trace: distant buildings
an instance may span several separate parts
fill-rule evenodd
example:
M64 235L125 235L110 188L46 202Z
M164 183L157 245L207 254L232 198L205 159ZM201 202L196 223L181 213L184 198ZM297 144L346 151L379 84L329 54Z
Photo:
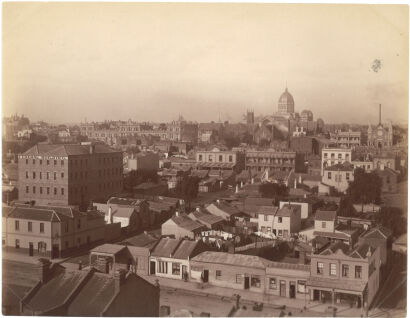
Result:
M342 148L349 148L351 149L357 147L361 145L361 132L359 131L353 131L349 129L348 131L337 131L336 135L337 143L337 147Z
M76 205L87 204L90 200L103 199L122 190L123 184L122 152L117 152L104 145L84 144L60 144L37 144L19 156L19 201L34 201L38 204L51 204Z
M344 162L343 164L338 163L324 168L322 179L322 183L331 187L335 189L340 192L344 192L349 188L349 182L354 181L354 166L348 162Z
M352 151L351 149L339 148L324 148L322 149L321 158L321 173L323 177L324 169L327 167L333 166L337 164L342 164L345 162L351 162L352 160Z
M129 172L134 170L135 171L157 171L159 168L159 157L157 153L148 152L144 152L142 153L138 153L135 155L131 155L131 157L128 157L126 165L126 170Z
M257 171L263 171L267 170L272 171L289 171L294 170L296 165L297 157L295 152L277 152L271 149L272 150L251 150L246 152L246 160L245 162L246 170Z
M196 160L197 164L197 169L209 169L232 170L238 172L242 171L245 167L245 156L242 152L232 151L222 151L217 148L212 149L214 150L208 151L202 150L198 150L195 155Z

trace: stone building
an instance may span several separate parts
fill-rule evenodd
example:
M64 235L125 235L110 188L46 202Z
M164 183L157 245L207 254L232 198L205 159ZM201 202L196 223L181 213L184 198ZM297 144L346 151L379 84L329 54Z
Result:
M393 144L393 128L391 122L383 124L381 117L381 105L379 105L379 122L377 126L373 128L369 123L367 134L367 138L368 146L376 147L380 149L385 148L390 148Z
M19 201L33 201L37 204L85 205L92 200L101 200L123 190L123 165L122 158L123 154L103 145L84 144L37 144L19 156Z

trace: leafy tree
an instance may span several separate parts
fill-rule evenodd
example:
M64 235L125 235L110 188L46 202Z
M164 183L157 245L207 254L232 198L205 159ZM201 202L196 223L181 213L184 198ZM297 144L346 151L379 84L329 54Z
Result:
M287 195L288 194L288 190L286 186L287 185L275 183L264 183L259 186L259 192L262 196L263 197L270 198L283 197Z
M224 142L227 147L230 148L239 146L240 142L240 138L239 137L234 135L235 134L228 134L224 136L223 139Z
M339 208L337 210L337 214L338 216L353 217L356 215L356 211L349 197L346 196L341 199Z
M376 215L375 219L376 223L380 224L385 227L390 229L396 238L402 234L407 233L407 219L403 216L403 212L400 208L390 207L382 207L380 211Z
M241 142L250 145L254 143L253 138L253 136L248 132L246 132L242 134L241 138Z
M380 202L381 191L382 181L376 172L366 173L362 168L357 168L354 173L354 181L350 182L347 192L350 199L353 203L360 203L364 204L373 203L379 204Z
M134 187L139 184L146 182L152 182L157 183L159 179L159 178L156 171L154 170L133 170L128 173L128 174L124 179L124 189L130 192L132 192L133 188Z
M267 146L271 145L270 144L269 140L268 140L264 138L262 138L259 142L259 146L263 147Z
M198 193L198 188L200 180L198 177L194 176L186 176L180 180L177 184L175 190L175 192L187 202L190 210L191 205L191 201L197 197Z

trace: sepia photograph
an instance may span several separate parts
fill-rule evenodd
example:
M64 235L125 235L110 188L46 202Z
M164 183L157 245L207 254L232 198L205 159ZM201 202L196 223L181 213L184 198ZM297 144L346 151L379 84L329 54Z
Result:
M2 316L109 317L350 317L407 318L408 142L409 94L409 4L185 2L39 2L2 1L1 91L2 161Z

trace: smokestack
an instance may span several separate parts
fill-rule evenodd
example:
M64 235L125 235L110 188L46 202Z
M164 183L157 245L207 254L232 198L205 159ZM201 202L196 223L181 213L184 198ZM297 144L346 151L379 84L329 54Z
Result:
M296 190L297 186L297 180L295 177L294 182L294 187Z
M381 104L379 104L379 124L381 124Z

